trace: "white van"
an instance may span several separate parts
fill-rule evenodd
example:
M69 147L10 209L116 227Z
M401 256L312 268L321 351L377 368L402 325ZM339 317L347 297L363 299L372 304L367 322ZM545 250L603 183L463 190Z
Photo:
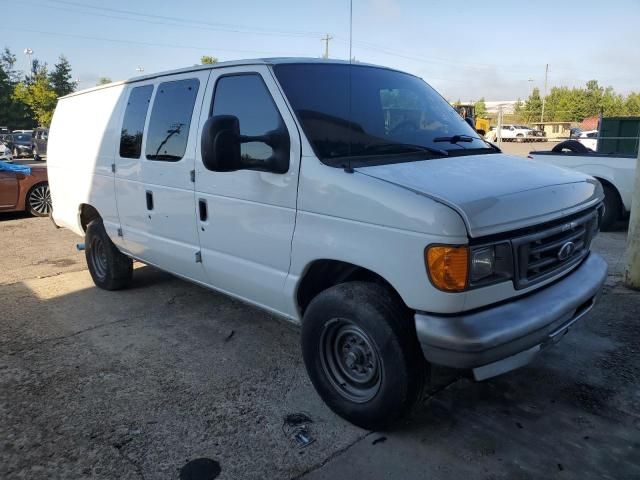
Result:
M126 287L132 277L132 258L227 294L301 324L302 350L308 373L319 394L336 413L365 428L382 428L405 414L419 398L431 363L471 370L479 381L522 366L558 339L592 307L606 275L607 264L589 248L599 224L603 194L600 184L587 175L508 156L480 138L443 98L418 77L387 68L312 59L272 59L222 63L145 76L75 93L60 99L50 129L48 165L55 223L85 237L87 264L97 287L114 290Z

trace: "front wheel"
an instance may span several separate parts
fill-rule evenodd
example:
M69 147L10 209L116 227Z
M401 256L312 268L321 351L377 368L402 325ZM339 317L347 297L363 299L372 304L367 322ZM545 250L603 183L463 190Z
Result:
M411 317L394 293L380 285L364 282L347 282L327 289L314 298L304 315L302 327L302 352L308 374L316 390L328 406L336 413L354 424L367 429L382 429L388 427L411 411L420 398L426 375L426 364L419 346Z
M28 193L26 199L26 210L32 215L42 217L47 216L51 213L52 207L50 191L49 187L47 183L39 183L32 187Z
M85 236L85 256L89 271L96 286L108 290L116 290L126 288L131 282L133 270L133 264L132 259L121 253L108 236L101 219L96 219L89 223Z

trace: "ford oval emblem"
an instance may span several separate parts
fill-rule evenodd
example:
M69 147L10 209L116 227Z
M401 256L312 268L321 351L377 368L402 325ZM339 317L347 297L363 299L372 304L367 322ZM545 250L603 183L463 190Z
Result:
M570 241L565 243L564 243L558 252L557 257L560 261L563 261L569 258L575 251L576 247L574 243Z

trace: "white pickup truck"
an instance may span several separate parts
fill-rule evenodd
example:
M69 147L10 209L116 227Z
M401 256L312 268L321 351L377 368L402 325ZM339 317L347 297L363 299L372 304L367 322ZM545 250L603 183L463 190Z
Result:
M616 221L628 215L631 208L631 203L637 160L635 155L622 155L602 154L591 151L579 152L565 151L560 148L555 148L562 151L530 151L528 158L538 162L542 162L578 171L593 176L602 184L605 195L604 205L605 209L601 224L601 230L608 230Z

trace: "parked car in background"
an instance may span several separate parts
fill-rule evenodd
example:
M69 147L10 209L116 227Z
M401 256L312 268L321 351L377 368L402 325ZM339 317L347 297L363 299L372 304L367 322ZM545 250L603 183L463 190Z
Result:
M32 155L32 131L26 131L22 132L18 131L14 131L12 134L12 151L14 159L30 156Z
M14 170L13 165L0 161L0 212L26 211L35 216L48 216L51 211L51 200L48 182L46 167L42 166L25 168L26 173Z
M45 157L47 153L48 133L48 128L40 127L33 131L32 143L33 147L32 153L33 153L34 160L42 160L42 157Z
M592 308L606 276L607 264L590 246L597 231L603 196L601 184L588 175L505 155L488 143L433 89L420 78L387 68L315 59L269 59L220 63L149 75L60 97L52 120L48 164L52 193L54 222L84 237L86 261L95 285L108 291L127 287L133 277L132 258L153 265L301 324L302 355L312 383L331 409L352 422L368 429L384 428L408 412L421 398L430 363L471 370L478 381L524 366L548 346L555 343Z
M628 215L631 208L631 201L634 185L636 162L636 155L600 154L586 148L575 140L568 140L555 146L552 151L533 151L529 153L528 158L538 162L545 163L585 173L594 177L601 183L604 191L604 210L601 221L601 230L611 229L618 220Z
M533 137L532 141L537 142L545 142L547 141L546 132L543 131L536 128L532 128L531 131L531 136Z
M8 127L0 127L0 135L9 134L11 133Z
M591 130L589 131L583 131L577 136L577 141L586 147L594 151L597 151L598 137L598 130Z
M503 125L500 132L500 135L503 141L529 142L535 140L535 136L532 129L528 127L519 125Z
M13 158L11 148L7 145L1 140L0 141L0 161L11 162L13 161Z

